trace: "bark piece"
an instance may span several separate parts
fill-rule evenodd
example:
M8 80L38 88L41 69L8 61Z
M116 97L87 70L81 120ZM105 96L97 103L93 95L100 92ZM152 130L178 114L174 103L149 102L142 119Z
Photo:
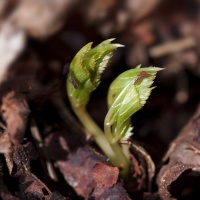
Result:
M168 151L163 159L164 164L160 170L157 178L157 182L159 187L159 192L160 196L164 199L175 199L184 196L184 191L188 191L192 187L192 183L188 180L193 177L193 179L200 177L200 108L198 108L196 113L180 132L176 139L172 142ZM176 189L176 183L178 179L182 179L185 178L186 180L181 182L182 188Z

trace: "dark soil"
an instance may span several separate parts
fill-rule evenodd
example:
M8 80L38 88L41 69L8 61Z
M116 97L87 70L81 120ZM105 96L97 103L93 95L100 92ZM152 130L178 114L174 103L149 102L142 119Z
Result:
M5 200L30 199L60 200L64 199L117 200L131 199L136 200L157 200L162 199L195 200L200 199L200 110L199 106L200 94L200 63L199 59L200 49L200 4L198 0L171 0L161 2L157 0L111 1L88 0L84 1L54 0L7 0L0 3L0 107L0 199ZM134 127L134 133L131 139L133 146L131 147L132 165L129 182L125 183L119 177L119 169L112 166L90 137L86 136L81 125L71 110L66 92L66 79L70 62L79 49L87 43L92 41L95 45L109 38L116 38L115 42L126 45L116 51L109 66L103 74L100 86L92 94L87 110L101 128L107 111L106 98L109 85L115 77L124 71L135 67L140 64L144 66L157 66L166 69L158 73L154 84L155 88L152 93L144 108L132 117L132 123ZM147 151L157 167L152 182L150 177L152 166L147 157Z

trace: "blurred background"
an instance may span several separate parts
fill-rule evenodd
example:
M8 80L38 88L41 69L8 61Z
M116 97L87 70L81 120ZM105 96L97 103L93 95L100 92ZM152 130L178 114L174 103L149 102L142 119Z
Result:
M141 142L150 153L155 161L159 161L167 149L169 144L176 136L195 111L199 103L200 95L200 62L199 58L200 50L200 0L166 0L162 1L156 0L83 0L0 0L0 73L1 95L10 88L26 94L30 104L31 112L40 118L41 124L45 124L42 128L46 130L57 128L59 121L57 114L50 103L50 98L56 94L61 95L69 107L65 89L66 76L70 62L78 50L87 43L92 41L95 45L108 38L116 38L114 42L122 44L126 46L115 51L112 61L103 75L101 85L92 95L88 109L99 125L103 126L104 117L107 111L106 96L109 85L116 76L127 69L133 68L140 64L144 66L156 66L166 69L159 73L155 81L155 88L147 103L143 109L133 116L134 133L133 138Z

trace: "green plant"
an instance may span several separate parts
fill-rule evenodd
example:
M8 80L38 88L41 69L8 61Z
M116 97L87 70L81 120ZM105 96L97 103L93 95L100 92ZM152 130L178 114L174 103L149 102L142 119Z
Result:
M74 112L85 128L85 130L91 134L102 151L110 160L113 165L120 168L120 175L125 179L127 178L130 166L129 147L128 145L120 145L119 140L128 140L132 134L131 117L134 113L143 107L152 90L151 86L155 77L157 72L162 69L154 67L142 68L139 66L134 69L128 70L117 77L110 86L108 94L108 104L109 110L105 118L104 125L104 132L100 129L87 112L86 107L92 92L96 89L100 82L101 75L107 66L112 56L115 49L124 46L119 44L111 44L112 38L101 43L94 48L91 48L92 43L85 45L75 56L70 65L70 69L67 80L67 91L70 102Z

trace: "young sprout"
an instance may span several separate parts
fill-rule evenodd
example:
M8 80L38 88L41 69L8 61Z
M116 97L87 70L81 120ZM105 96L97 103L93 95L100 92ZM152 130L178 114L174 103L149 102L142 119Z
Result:
M86 110L86 106L89 100L91 94L98 86L100 82L101 75L107 66L112 56L115 49L119 47L123 47L123 45L117 44L110 44L114 39L110 39L104 41L94 48L91 49L92 43L89 43L82 48L75 56L70 65L70 69L67 80L67 93L72 107L75 113L85 128L93 137L93 138L103 152L110 160L113 165L117 165L115 153L113 151L102 130L95 123Z
M131 117L134 113L143 107L152 90L151 86L157 72L162 69L156 67L140 68L140 66L125 72L120 75L114 80L109 89L108 96L108 105L109 109L104 122L104 132L100 129L87 112L86 107L91 94L98 86L100 82L101 75L107 66L112 56L114 50L123 45L117 44L112 44L113 39L109 39L104 41L94 48L91 48L92 43L85 45L75 56L71 63L67 81L67 91L70 102L74 112L87 131L91 134L102 151L110 160L113 165L119 167L121 177L126 179L128 175L130 165L129 150L129 145L119 145L119 141L129 139L132 134Z
M129 170L130 160L129 156L129 152L127 148L121 148L119 144L119 140L128 140L132 134L131 117L132 115L143 107L151 92L153 88L151 86L155 77L156 73L162 69L154 67L140 68L140 65L135 68L127 71L121 74L114 80L110 86L108 94L108 104L109 110L105 118L104 125L104 131L107 138L112 148L118 156L122 160L118 162L123 163L123 168L121 171L122 176L127 176Z

